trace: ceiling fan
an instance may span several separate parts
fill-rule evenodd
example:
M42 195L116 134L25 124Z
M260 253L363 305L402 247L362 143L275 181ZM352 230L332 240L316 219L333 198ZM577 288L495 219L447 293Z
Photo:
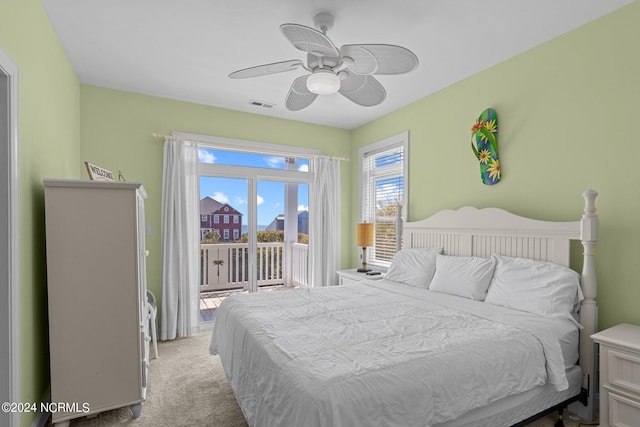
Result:
M307 65L297 59L261 65L239 70L229 74L229 78L238 79L255 77L294 70L302 68L312 73L295 78L286 98L286 109L293 111L298 111L310 105L318 95L326 95L338 92L360 106L372 106L380 104L386 97L386 91L379 81L375 79L373 75L403 74L411 71L418 66L418 58L414 53L404 47L386 44L363 44L343 45L339 50L326 35L326 31L333 27L334 17L328 13L320 13L314 17L314 25L318 30L303 25L287 23L280 26L281 31L294 47L307 53Z

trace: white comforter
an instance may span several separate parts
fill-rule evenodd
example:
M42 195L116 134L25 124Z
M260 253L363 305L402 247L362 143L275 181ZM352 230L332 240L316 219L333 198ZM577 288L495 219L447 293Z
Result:
M549 382L561 389L568 387L560 339L576 327L568 321L543 318L482 303L381 280L346 286L242 295L227 298L217 310L210 348L211 353L220 355L225 371L250 426L313 427L342 426L427 426L451 420L472 409Z

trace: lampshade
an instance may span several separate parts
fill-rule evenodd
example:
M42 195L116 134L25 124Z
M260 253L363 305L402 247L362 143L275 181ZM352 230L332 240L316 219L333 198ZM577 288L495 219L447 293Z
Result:
M318 69L308 76L306 83L308 90L315 94L326 95L336 93L340 87L340 80L332 70Z
M374 230L373 223L358 223L356 227L356 245L362 247L369 247L373 246L374 240Z

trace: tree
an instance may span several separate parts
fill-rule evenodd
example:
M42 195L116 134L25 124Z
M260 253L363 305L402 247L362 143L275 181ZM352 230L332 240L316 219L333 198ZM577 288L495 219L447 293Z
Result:
M201 239L201 244L217 244L219 241L220 237L221 237L219 233L212 230L210 230L205 232L202 241Z
M284 230L264 230L257 232L257 243L263 243L284 242ZM303 233L298 233L297 242L303 244L308 244L308 235ZM243 243L248 243L248 234L244 233L238 242Z
M261 243L284 242L284 231L280 230L281 231L269 230L257 231L257 242ZM244 243L248 243L248 234L246 233L242 235L242 236L239 242Z
M396 230L398 214L402 207L401 203L396 200L392 200L385 203L380 203L376 206L375 231L376 246L375 247L375 259L387 261L391 261L395 255L397 244L397 230Z

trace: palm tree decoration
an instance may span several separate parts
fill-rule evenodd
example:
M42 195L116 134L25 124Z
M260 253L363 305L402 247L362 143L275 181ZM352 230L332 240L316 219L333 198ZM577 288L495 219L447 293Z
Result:
M483 111L471 129L472 134L471 139L471 147L476 157L480 164L480 169L482 182L487 185L493 185L500 181L501 177L501 170L498 149L497 135L498 129L497 115L494 109L488 108Z
M220 276L220 266L224 265L224 260L213 260L212 263L213 265L217 266L217 276Z

